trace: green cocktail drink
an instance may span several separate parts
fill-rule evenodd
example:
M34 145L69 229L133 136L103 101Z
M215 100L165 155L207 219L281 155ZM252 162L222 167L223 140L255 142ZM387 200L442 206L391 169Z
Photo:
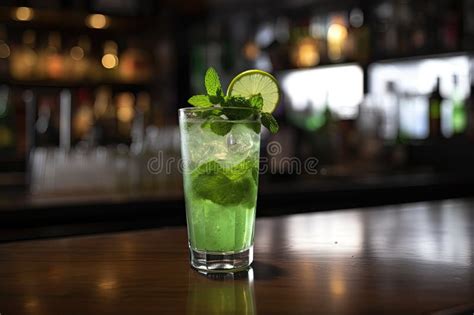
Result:
M198 118L186 118L186 110L183 110L181 127L182 147L184 166L184 182L187 210L189 241L192 248L199 251L220 252L238 252L249 248L252 244L253 236L257 195L260 139L260 134L248 125L261 126L257 114L254 121L227 121L231 127L230 132L223 136L216 134L210 129L200 127L205 122ZM198 109L189 109L188 111L203 111Z
M222 95L217 77L216 90L208 86L209 70L206 76L206 85L209 95L202 95L191 98L189 102L197 107L180 109L179 114L181 137L181 150L183 161L183 173L189 246L192 266L200 270L209 271L224 271L241 269L249 266L253 259L253 245L258 185L260 138L261 123L274 129L276 123L269 113L262 113L264 99L260 93L248 98L237 96ZM219 106L215 106L212 101L219 102ZM215 91L214 95L210 94L209 90Z

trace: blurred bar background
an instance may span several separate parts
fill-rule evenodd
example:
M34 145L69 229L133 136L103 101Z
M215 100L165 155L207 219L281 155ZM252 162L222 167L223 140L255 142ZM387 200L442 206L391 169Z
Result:
M0 216L5 227L99 221L115 221L154 218L153 222L184 223L181 175L178 168L180 153L176 109L187 106L188 96L203 91L202 78L208 66L216 67L225 85L237 73L250 67L272 72L280 81L284 97L276 113L282 129L277 135L263 134L262 153L270 170L261 176L259 212L264 215L473 195L474 173L474 70L473 65L474 35L474 0L453 1L443 0L312 1L224 0L161 1L107 0L67 1L62 0L28 1L5 0L0 3ZM311 172L295 169L294 158L301 160L318 159ZM156 157L170 162L165 171L156 172ZM276 151L265 150L268 144L277 144Z

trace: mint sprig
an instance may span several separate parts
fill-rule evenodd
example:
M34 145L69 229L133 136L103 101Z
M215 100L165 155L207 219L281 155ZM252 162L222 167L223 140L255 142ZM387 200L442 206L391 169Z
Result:
M262 125L264 125L271 133L275 134L279 130L279 126L275 118L269 113L262 113L261 119Z
M191 189L192 193L200 198L207 199L217 204L225 206L240 205L244 204L252 207L255 201L256 191L258 180L258 161L249 158L232 167L224 167L219 163L215 161L211 161L201 165L191 173L192 182ZM224 188L228 193L224 194L220 193Z
M216 134L223 136L230 132L233 124L222 120L226 118L230 120L244 120L251 116L255 109L261 113L261 122L272 134L276 133L279 129L278 123L271 113L262 112L263 104L263 97L259 93L248 98L234 95L223 95L222 88L218 73L212 66L206 72L204 81L207 95L195 95L188 99L189 104L198 107L203 107L220 106L222 110L205 116L206 120L202 125L203 128L209 128ZM253 130L259 134L261 128L256 128L251 124L246 124ZM241 109L228 108L230 107L241 107ZM246 110L243 108L248 108L253 110Z
M211 67L206 71L205 78L205 84L206 90L208 95L215 96L221 94L222 94L221 84L220 81L219 76L216 70L212 67Z
M260 111L262 110L263 106L263 98L260 93L256 95L253 95L249 100L251 106L256 109Z
M188 103L194 106L199 107L208 107L220 104L224 102L224 98L219 77L215 69L211 67L206 71L205 78L205 87L208 95L195 95L188 99Z
M209 107L213 106L213 103L212 103L207 95L195 95L188 99L188 102L192 105L196 107Z

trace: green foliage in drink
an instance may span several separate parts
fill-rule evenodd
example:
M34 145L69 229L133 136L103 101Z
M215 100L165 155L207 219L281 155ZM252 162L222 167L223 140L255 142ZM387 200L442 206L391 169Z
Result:
M205 77L205 86L207 93L206 95L196 95L191 97L188 101L192 106L205 108L214 106L218 107L215 113L206 113L207 117L206 125L215 133L221 135L226 135L230 130L232 125L222 122L222 118L233 120L240 119L244 120L250 116L253 112L257 111L261 113L262 117L261 123L272 133L276 133L279 127L277 122L271 113L275 108L279 99L279 90L274 77L267 73L259 70L249 70L242 73L235 77L230 86L226 95L223 94L219 77L215 69L211 67L207 71ZM252 80L266 80L269 81L260 87L253 88ZM240 88L238 94L232 94L234 84ZM274 97L268 97L266 105L263 93L267 94ZM250 92L246 89L240 86L250 87ZM239 107L233 109L229 107Z

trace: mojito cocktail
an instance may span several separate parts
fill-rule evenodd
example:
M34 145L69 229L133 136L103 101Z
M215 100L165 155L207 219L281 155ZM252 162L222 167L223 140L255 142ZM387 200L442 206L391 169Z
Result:
M261 124L266 124L261 119L273 119L262 113L263 99L260 93L250 97L223 95L220 89L220 83L213 85L216 89L214 95L209 94L209 90L213 91L212 87L208 87L208 74L206 74L206 85L209 95L202 95L189 102L197 107L180 109L179 114L181 137L181 150L183 161L183 173L189 246L192 266L203 271L221 271L241 269L249 266L253 259L253 245L258 183ZM214 100L220 104L213 104Z

